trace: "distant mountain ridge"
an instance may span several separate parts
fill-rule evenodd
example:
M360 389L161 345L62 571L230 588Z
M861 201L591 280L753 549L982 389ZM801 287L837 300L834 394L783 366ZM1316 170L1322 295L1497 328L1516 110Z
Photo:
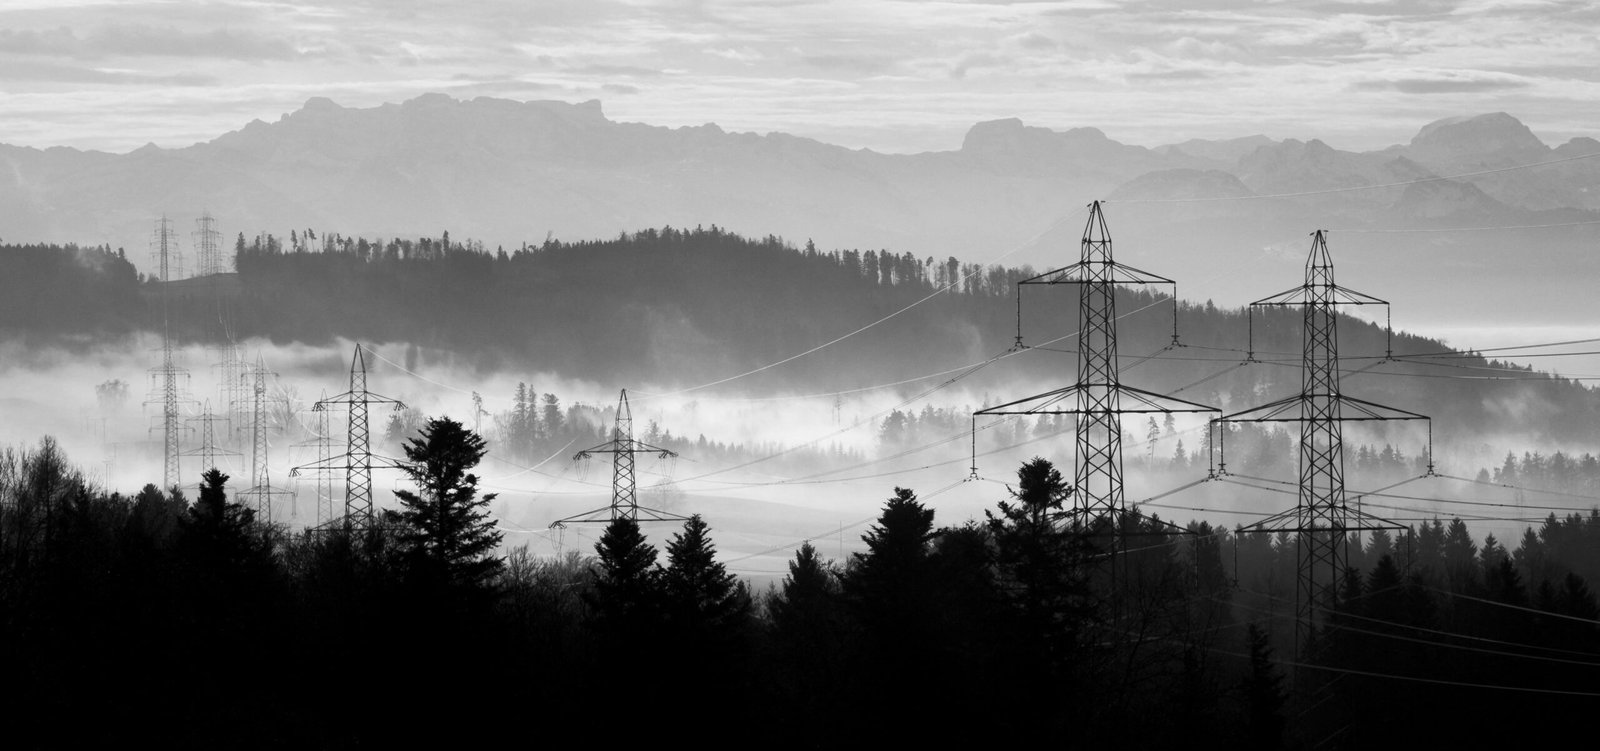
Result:
M1506 112L1451 118L1424 125L1410 143L1365 153L1336 150L1319 141L1254 137L1147 147L1123 144L1092 126L1056 131L1005 118L974 124L959 150L900 155L850 149L781 133L729 133L713 124L675 129L607 119L599 102L516 101L427 94L399 104L349 109L319 96L273 123L257 121L204 143L174 150L147 146L126 154L0 146L0 236L7 240L99 243L141 249L155 217L165 214L184 220L208 209L230 235L310 227L379 236L434 234L449 228L499 246L541 241L550 233L569 239L608 237L645 227L716 225L741 233L815 239L823 247L874 247L923 255L972 257L1035 240L1040 231L1094 197L1125 201L1316 192L1485 170L1600 152L1600 142L1580 137L1552 149ZM1600 217L1600 159L1580 159L1543 168L1487 174L1452 183L1456 188L1418 192L1399 187L1307 196L1271 209L1284 223L1406 224L1465 214L1508 222Z

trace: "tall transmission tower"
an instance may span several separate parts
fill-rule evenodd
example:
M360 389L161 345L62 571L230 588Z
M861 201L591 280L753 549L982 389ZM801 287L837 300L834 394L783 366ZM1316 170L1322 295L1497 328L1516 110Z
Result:
M186 400L181 393L180 378L187 380L188 371L176 363L176 357L170 333L163 330L162 364L149 370L152 380L152 391L146 405L160 405L159 426L151 428L151 432L160 431L162 435L164 468L163 473L163 487L170 490L181 485L180 458L182 454L180 443L180 433L185 429L182 423L181 404Z
M196 259L195 276L200 277L212 276L224 272L220 247L220 232L215 229L215 218L206 211L196 220L196 229L192 234Z
M1079 285L1078 380L1072 385L974 412L974 416L1003 415L1076 415L1073 516L1086 528L1120 530L1126 513L1123 474L1122 415L1136 413L1218 412L1214 408L1125 385L1120 381L1115 291L1119 285L1172 285L1176 301L1176 282L1114 261L1112 242L1099 201L1089 204L1090 213L1081 242L1080 262L1019 281L1018 299L1022 285Z
M157 222L150 244L150 251L157 278L163 282L169 282L183 277L182 259L178 244L178 237L171 220L163 215Z
M268 438L269 419L267 413L267 377L277 375L267 369L259 355L256 364L244 375L252 382L252 418L251 422L252 446L252 485L239 496L250 499L255 510L257 521L272 522L274 497L291 495L290 491L273 488L271 484L268 457L270 444Z
M224 330L222 343L213 348L219 357L214 364L218 374L218 395L222 408L222 417L228 424L230 434L242 434L248 421L245 417L247 413L249 388L246 379L248 368L244 361L239 345L232 337L231 332Z
M170 490L180 485L180 437L181 425L179 376L187 379L188 371L177 366L169 320L169 295L166 285L180 265L178 261L176 237L170 220L163 216L157 223L151 241L151 246L162 285L161 296L162 311L163 351L162 365L149 371L152 377L152 397L146 404L159 403L162 410L160 430L163 436L163 487Z
M293 445L297 447L312 447L316 449L317 460L313 463L320 468L311 470L316 474L315 492L316 496L316 505L315 510L316 526L321 527L333 521L336 517L334 509L333 470L321 468L326 465L332 457L332 438L330 412L325 410L314 411L316 422L313 429L315 434L311 439ZM326 390L319 401L327 399Z
M1406 527L1350 507L1347 500L1344 471L1342 423L1348 421L1429 420L1428 473L1432 472L1431 422L1427 416L1350 397L1340 390L1337 339L1337 305L1389 305L1386 301L1336 285L1323 230L1313 232L1303 285L1251 303L1246 312L1251 317L1249 352L1253 354L1253 311L1258 307L1302 307L1303 366L1301 391L1293 396L1216 418L1211 425L1221 427L1233 422L1298 422L1300 426L1297 506L1243 528L1244 532L1265 533L1288 532L1295 535L1297 554L1295 650L1298 654L1311 643L1319 610L1335 605L1339 583L1346 567L1349 533ZM1216 471L1226 476L1224 429L1216 442L1222 457Z
M348 418L347 447L345 454L294 468L290 474L296 475L305 470L345 470L346 492L343 525L347 531L367 531L376 527L371 488L371 473L372 469L401 468L407 466L397 460L373 455L370 450L369 410L373 404L387 404L397 411L406 405L398 400L371 393L367 389L366 363L362 346L358 343L355 347L350 373L349 390L341 394L318 401L313 407L313 411L324 411L331 405L342 404L347 406Z
M637 521L686 521L687 517L656 509L638 506L635 473L636 456L642 454L668 458L678 456L675 452L639 441L634 438L631 410L625 388L620 395L611 440L574 454L574 460L584 460L600 454L611 454L613 458L612 500L609 506L569 517L553 522L549 527L557 528L574 523L608 523L619 518Z
M201 415L187 420L188 424L199 423L201 438L199 446L182 453L181 456L196 456L201 458L202 472L218 467L218 456L240 456L239 452L220 446L216 443L214 424L218 422L227 422L227 417L212 412L209 400L204 405Z

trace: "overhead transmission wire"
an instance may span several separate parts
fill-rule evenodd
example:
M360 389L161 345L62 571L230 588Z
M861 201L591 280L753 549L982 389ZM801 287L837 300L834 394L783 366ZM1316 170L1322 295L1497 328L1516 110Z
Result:
M975 264L973 270L931 292L923 297L883 317L840 336L801 352L741 373L694 386L660 394L641 394L642 399L667 397L706 389L762 372L809 355L855 336L890 320L942 294L958 287L972 277L985 271L987 267L1036 243L1070 219L1071 215L1063 215L1025 242L1014 245L1011 249L989 259L987 263Z
M1372 229L1340 228L1324 230L1328 232L1346 234L1399 234L1422 233L1447 233L1498 231L1557 228L1600 225L1600 220L1585 220L1560 223L1467 227L1394 229Z
M1517 658L1589 667L1600 668L1600 660L1578 660L1540 655L1533 655L1419 638L1355 627L1344 623L1334 627L1339 631L1347 631L1425 645ZM1530 649L1551 651L1593 658L1600 658L1598 654L1581 652L1468 635L1410 625L1348 612L1338 612L1336 616L1381 625L1409 629L1441 636ZM1273 616L1278 615L1273 611L1232 602L1219 600L1242 610ZM1292 604L1288 599L1240 588L1240 591L1273 601ZM1557 615L1543 611L1535 611L1542 614Z
M1382 679L1403 681L1455 687L1528 693L1596 698L1600 698L1600 693L1524 686L1512 686L1410 676L1347 668L1288 660L1278 660L1278 664L1299 669L1307 669L1340 674ZM1212 648L1209 653L1249 660L1254 658L1247 654Z
M1108 204L1125 203L1186 203L1234 201L1302 197L1398 187L1501 173L1600 157L1600 151L1538 162L1441 176L1434 176L1394 182L1305 191L1239 196L1222 196L1162 199L1114 199L1101 201Z

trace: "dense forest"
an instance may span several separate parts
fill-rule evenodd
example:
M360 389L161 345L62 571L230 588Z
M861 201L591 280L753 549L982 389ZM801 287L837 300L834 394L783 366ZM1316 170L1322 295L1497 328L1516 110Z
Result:
M208 474L196 498L148 486L131 498L94 488L51 440L0 455L0 667L15 685L7 734L20 747L126 744L354 747L398 742L468 744L504 736L505 728L581 727L601 744L662 741L693 727L725 744L809 748L870 744L949 746L1062 739L1065 743L1133 748L1358 748L1499 743L1568 736L1588 726L1600 656L1600 612L1589 584L1600 572L1600 510L1551 518L1516 543L1476 538L1459 518L1352 540L1348 571L1311 642L1297 652L1291 640L1296 540L1128 515L1117 547L1101 526L1062 521L1073 492L1050 462L1037 458L1017 468L983 519L938 519L912 488L889 488L862 553L831 561L800 540L782 585L755 592L716 561L714 521L694 517L680 528L612 522L591 554L539 559L518 548L504 555L471 468L482 455L482 440L446 418L427 421L407 442L415 491L400 491L405 510L371 531L293 532L257 521L220 472ZM621 712L627 722L587 722Z

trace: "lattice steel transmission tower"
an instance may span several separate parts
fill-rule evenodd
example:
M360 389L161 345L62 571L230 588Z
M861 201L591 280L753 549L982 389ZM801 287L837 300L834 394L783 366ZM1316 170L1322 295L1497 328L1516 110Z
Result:
M1338 587L1347 564L1348 533L1386 529L1402 530L1406 527L1366 513L1347 504L1344 470L1342 425L1343 421L1429 420L1428 472L1432 472L1431 422L1427 416L1350 397L1341 391L1337 339L1337 305L1388 305L1388 302L1337 285L1323 230L1314 233L1303 285L1249 304L1251 360L1254 352L1253 310L1258 307L1302 307L1303 371L1300 393L1261 406L1218 417L1211 423L1218 428L1232 422L1300 422L1297 506L1242 529L1249 533L1293 532L1297 548L1296 612L1295 646L1297 653L1310 644L1319 609L1335 604ZM1219 431L1217 445L1222 457L1216 471L1226 476L1224 431Z
M321 527L333 521L336 517L334 510L333 470L326 469L315 469L316 481L315 487L316 499L316 526ZM316 466L326 465L332 457L332 438L330 412L325 410L314 411L316 421L314 429L315 435L310 439L293 445L296 447L314 447L317 452ZM319 402L327 399L326 391L324 391Z
M371 393L367 389L366 364L362 345L356 344L352 361L348 391L319 401L313 406L313 411L325 411L330 405L345 404L348 412L347 450L344 454L294 468L292 475L308 470L324 471L344 469L346 480L346 496L342 524L347 531L368 531L376 526L371 487L371 473L373 469L398 469L407 466L397 460L373 455L370 450L369 410L373 404L388 404L395 410L405 409L401 401Z
M196 221L196 228L192 235L196 261L195 276L204 277L224 273L221 251L220 234L215 228L215 219L206 210Z
M599 454L611 454L613 458L612 500L609 506L555 521L549 527L556 528L575 523L608 523L619 518L637 521L687 521L687 517L661 510L638 506L635 471L635 455L644 454L666 458L677 457L675 452L639 441L634 438L631 411L625 389L620 394L611 440L575 454L574 460L585 460Z
M182 396L179 380L188 378L188 371L177 364L176 356L171 337L164 327L162 353L162 365L149 369L152 380L151 397L145 401L146 405L160 405L161 413L159 426L151 428L151 432L160 431L162 435L164 468L163 473L163 487L168 490L181 485L180 458L181 454L180 435L184 429L180 405L187 400Z
M169 282L183 277L182 259L178 245L177 233L173 228L171 220L163 216L158 220L150 242L150 251L157 278L163 282Z
M290 491L273 488L270 481L267 400L267 377L277 375L266 368L259 355L256 364L248 370L245 376L252 384L251 459L252 463L252 485L238 496L249 499L255 510L257 521L271 522L273 518L273 502L275 497L291 495Z
M248 367L244 361L240 348L229 331L224 330L222 343L213 348L219 355L214 365L218 374L218 395L222 405L222 417L228 424L230 435L242 434L248 424L247 413L250 387L246 381Z
M1086 528L1120 530L1126 509L1123 476L1122 415L1134 413L1218 412L1215 408L1128 386L1120 382L1115 291L1119 285L1173 285L1173 296L1176 301L1175 281L1117 263L1099 201L1090 204L1090 214L1082 237L1080 262L1019 281L1018 298L1022 285L1078 284L1079 312L1077 383L1065 387L974 412L974 416L1000 415L1076 415L1073 516Z
M209 400L204 405L201 415L187 420L188 423L198 423L201 427L201 439L198 447L182 453L182 456L199 456L202 463L201 472L218 467L218 456L240 456L239 452L219 446L216 442L214 424L218 422L227 422L227 417L212 413Z

